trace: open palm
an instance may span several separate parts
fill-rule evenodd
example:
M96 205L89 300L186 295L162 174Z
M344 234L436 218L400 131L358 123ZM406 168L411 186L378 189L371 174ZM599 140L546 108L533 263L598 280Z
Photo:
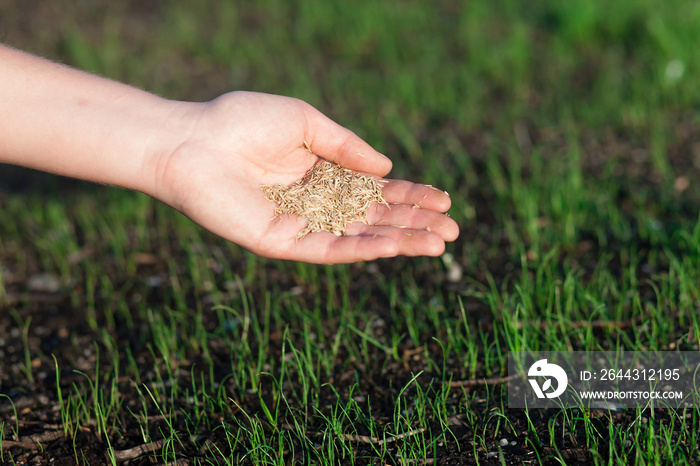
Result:
M368 214L369 225L354 223L349 226L347 236L339 237L327 232L312 233L298 241L295 236L305 225L305 220L295 216L273 217L273 206L260 192L260 185L289 184L299 179L321 157L344 167L380 177L384 176L391 170L391 162L350 131L338 125L307 104L297 99L258 93L233 92L205 104L182 104L193 106L189 113L195 122L179 147L158 161L156 173L157 197L179 210L196 222L214 233L262 256L318 263L341 263L403 255L439 255L444 251L445 241L453 241L458 235L457 223L443 214L450 206L449 195L434 188L399 180L390 180L384 186L384 196L391 207L373 205Z

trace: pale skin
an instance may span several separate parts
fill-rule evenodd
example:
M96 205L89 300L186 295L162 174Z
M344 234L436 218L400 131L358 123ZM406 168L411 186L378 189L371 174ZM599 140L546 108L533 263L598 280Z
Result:
M165 99L136 88L67 67L0 45L0 163L12 164L143 192L177 209L204 228L256 254L267 257L325 264L346 263L395 256L441 255L446 243L457 238L458 225L444 213L451 207L448 194L435 188L402 180L386 180L383 196L391 206L371 206L367 224L352 223L345 237L325 232L315 232L298 241L295 236L305 225L302 218L287 216L273 218L273 205L261 195L260 185L288 184L300 178L320 157L345 167L383 178L391 171L392 162L349 130L333 122L305 102L293 98L249 92L232 92L205 103L182 102Z

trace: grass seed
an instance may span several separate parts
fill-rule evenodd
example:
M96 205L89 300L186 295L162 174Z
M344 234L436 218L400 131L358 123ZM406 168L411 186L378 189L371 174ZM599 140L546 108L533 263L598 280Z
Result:
M301 239L311 232L328 231L338 236L347 235L347 226L354 221L368 224L367 213L372 202L388 205L383 197L380 181L370 177L327 161L319 161L299 180L288 186L278 185L260 187L264 197L275 204L275 216L286 214L295 214L307 219L307 226L298 233L297 238Z

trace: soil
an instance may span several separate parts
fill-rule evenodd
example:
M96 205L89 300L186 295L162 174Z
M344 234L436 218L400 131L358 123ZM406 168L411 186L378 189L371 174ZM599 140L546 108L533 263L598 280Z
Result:
M93 344L101 337L86 324L85 312L71 304L70 296L61 293L30 291L17 310L22 319L34 321L28 336L34 380L28 383L22 369L24 359L21 330L5 311L0 318L0 392L13 400L0 399L0 419L5 419L6 433L14 427L14 409L17 413L19 437L3 445L18 464L72 465L76 463L94 465L109 464L105 454L107 440L95 425L84 426L74 440L67 440L63 432L54 365L61 367L60 386L65 393L76 387L89 392L91 386L87 378L75 371L93 374L102 348ZM549 439L548 420L557 413L535 409L527 420L522 410L506 409L501 412L508 420L507 427L493 421L491 410L505 400L505 384L495 383L487 386L476 381L461 387L455 384L452 408L459 412L459 405L468 403L478 419L468 419L459 413L450 417L452 435L434 449L435 464L446 465L473 464L478 457L483 464L524 464L559 453L573 464L587 464L592 458L582 431L550 439L552 445L540 444L528 429L528 423L535 424L540 439ZM392 422L396 394L419 370L425 370L420 351L405 344L402 350L402 362L387 362L385 353L376 352L374 364L351 366L349 371L329 381L339 393L347 393L358 379L361 385L354 392L363 399L372 399L372 418L380 425ZM120 434L108 440L126 464L158 464L153 455L162 445L145 444L137 422L132 416L121 418ZM200 431L174 448L179 456L193 460L199 457L201 449L214 445L225 451L228 443L221 430ZM118 325L112 330L115 341L127 342L140 367L149 367L158 363L127 327ZM141 398L132 380L116 380L116 387L124 407L139 412ZM352 441L359 457L366 456L368 465L376 455L368 429ZM245 394L236 402L249 413L262 413L258 394ZM190 368L204 366L194 354L186 361L181 361L180 383L187 385ZM428 371L417 380L421 386L437 391L440 387L439 374ZM337 396L329 389L323 389L317 406L333 406ZM307 425L308 437L321 437L326 427L317 420ZM232 358L223 344L220 350L212 346L212 358L224 363ZM599 412L595 424L600 433L606 433L609 413ZM292 429L296 412L283 412L282 428ZM626 424L635 421L632 413L613 414L615 423ZM174 427L183 433L187 431L186 419L175 414ZM165 420L153 419L154 439L158 429L169 430ZM476 433L493 440L485 444L473 444ZM108 375L112 368L105 361L99 372ZM175 401L176 406L187 406L190 401L183 397ZM105 391L112 381L105 377L99 382ZM221 379L222 387L233 393L236 389ZM271 346L279 351L283 342L274 340ZM442 426L433 422L433 433L441 432ZM290 387L288 395L291 400L298 387ZM273 394L263 391L262 399L269 399ZM17 283L12 283L10 290L21 289ZM458 367L454 367L455 375L464 372ZM263 380L260 387L272 387ZM665 422L657 413L656 422ZM221 373L225 373L227 365L222 364ZM500 445L501 439L508 441L504 447ZM272 332L280 339L282 332ZM429 349L439 353L439 347ZM481 323L488 328L489 321Z
M101 375L97 382L103 392L115 387L125 412L140 412L142 396L133 380L110 377L111 364L98 356L108 350L96 341L104 341L100 331L106 330L121 345L128 348L139 367L155 367L164 362L155 357L138 334L146 332L144 320L108 322L99 314L97 330L87 323L90 312L84 293L86 283L80 276L67 287L50 274L41 273L39 254L31 242L21 242L27 261L21 264L1 259L7 295L0 313L0 418L4 423L6 441L3 446L17 464L88 465L110 464L105 454L108 443L115 449L120 464L160 464L157 455L163 443L144 443L139 424L132 415L120 418L119 432L106 435L94 424L82 426L74 439L68 440L62 426L55 367L60 367L60 387L65 394L75 389L89 393L97 367ZM556 428L552 438L548 421L559 413L542 410L531 411L529 420L522 410L504 408L506 397L503 374L489 374L484 367L477 369L475 379L470 378L461 360L449 359L446 370L455 376L449 402L453 415L449 416L451 434L431 450L435 456L428 464L450 465L473 464L478 460L481 464L560 464L553 457L558 454L570 464L587 464L593 460L583 431L569 432ZM359 381L355 394L362 401L371 400L373 420L380 426L392 423L396 395L418 372L424 371L417 381L424 390L440 391L442 374L427 366L420 350L407 340L399 346L400 361L394 361L380 351L370 352L370 364L349 363L329 381L339 393L346 393ZM362 290L374 290L367 304L368 315L384 323L392 321L387 301L372 279L372 273L391 277L409 273L429 300L431 292L448 295L466 284L447 280L444 275L435 275L431 263L402 258L353 266L354 282L350 299ZM157 258L162 256L187 258L184 249L140 253L139 268L134 275L111 265L110 254L99 245L85 244L85 257L104 257L104 271L121 290L169 271ZM180 460L177 464L195 464L204 449L217 447L227 454L228 442L222 430L213 428L181 435L181 442L173 447ZM30 188L32 196L49 196L56 191L40 181L47 175L14 168L11 172L12 184L4 178L0 184L14 193ZM241 410L262 415L261 400L272 400L272 379L263 377L261 393L241 393L228 415L243 419ZM213 371L218 387L230 393L238 392L225 377L230 368L231 355L225 344L209 347L212 360L221 362ZM606 437L609 423L624 426L635 422L635 412L589 412L599 436ZM367 429L348 439L364 464L374 464L377 442ZM592 238L582 238L578 246L567 252L568 258L593 269L600 251ZM469 322L487 333L495 326L491 309L477 301L466 301ZM175 367L182 386L201 376L191 368L206 367L200 353L191 350ZM503 238L504 250L496 256L484 256L485 266L499 283L513 271L506 265L513 259ZM171 304L162 287L155 287L148 296L126 293L134 307L146 305L158 309ZM489 223L489 210L479 207L477 215L481 223L464 226L460 240L471 247ZM259 272L284 288L294 288L294 278L273 267ZM327 426L313 417L306 424L307 439L322 438ZM282 412L279 429L293 429L299 411L299 406ZM270 351L281 356L283 329L271 328ZM322 388L318 406L332 406L338 401L331 387ZM54 180L62 185L63 192L97 189L70 180ZM432 420L429 432L414 432L415 440L433 438L445 428ZM316 296L330 295L322 282L322 290L302 291L298 299L312 304ZM435 355L442 351L430 335L423 335L420 347ZM158 430L169 431L170 427L163 417L154 416L150 423L156 439ZM172 416L173 428L188 433L188 423L180 411ZM666 424L672 421L667 415L642 413L647 422ZM593 329L610 337L610 332L633 332L629 325L616 328ZM231 264L240 264L234 272L245 276L245 265L237 258L223 256ZM170 393L176 406L189 407L191 400ZM297 445L286 454L289 462L295 460L303 445ZM393 464L395 446L389 445L384 461ZM212 332L219 323L214 318L202 323ZM26 337L18 320L32 322ZM297 395L298 386L285 387L290 399ZM26 364L32 367L33 380L27 381ZM469 406L475 417L465 418L464 406ZM487 278L478 274L471 278L486 284ZM599 451L604 456L608 449L604 441ZM227 288L227 283L215 283L214 288ZM679 336L688 332L680 327L675 330ZM489 441L474 443L476 435ZM217 248L217 240L212 237L210 247ZM245 452L246 445L239 445L237 452ZM129 364L123 353L122 367ZM480 382L484 377L492 380L487 384ZM212 426L222 420L212 417ZM81 256L66 259L80 262ZM23 351L25 337L29 351ZM340 361L346 357L341 348Z

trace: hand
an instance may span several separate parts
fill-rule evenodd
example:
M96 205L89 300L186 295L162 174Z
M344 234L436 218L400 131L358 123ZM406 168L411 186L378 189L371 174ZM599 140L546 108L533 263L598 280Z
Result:
M304 220L287 216L273 220L273 205L263 198L260 185L288 184L302 177L318 158L305 149L307 145L317 155L351 169L384 177L391 170L391 162L349 131L336 124L305 103L295 99L252 93L231 93L205 104L173 102L124 84L91 75L0 45L0 162L20 165L59 174L143 191L176 208L207 229L258 254L271 257L323 263L349 262L398 255L439 255L444 249L444 242L456 239L459 230L453 221L440 213L450 208L449 196L435 189L402 181L390 181L384 188L384 197L393 207L373 206L367 216L372 225L352 224L347 237L338 237L326 232L313 233L298 241L295 236L305 226Z
M185 118L191 119L190 131L177 148L156 158L150 166L154 175L155 196L183 213L197 223L218 235L262 256L318 263L343 263L402 255L441 255L446 242L456 239L459 229L454 221L442 213L450 207L450 199L446 193L431 187L398 180L390 180L384 186L384 196L391 208L373 204L368 214L369 225L354 223L348 226L348 235L339 237L327 232L312 233L298 241L295 236L305 225L305 220L295 216L273 217L273 204L265 199L260 190L261 185L288 184L301 178L320 157L350 169L381 177L391 170L391 162L350 131L334 123L312 107L297 99L257 93L234 92L204 104L183 103Z

